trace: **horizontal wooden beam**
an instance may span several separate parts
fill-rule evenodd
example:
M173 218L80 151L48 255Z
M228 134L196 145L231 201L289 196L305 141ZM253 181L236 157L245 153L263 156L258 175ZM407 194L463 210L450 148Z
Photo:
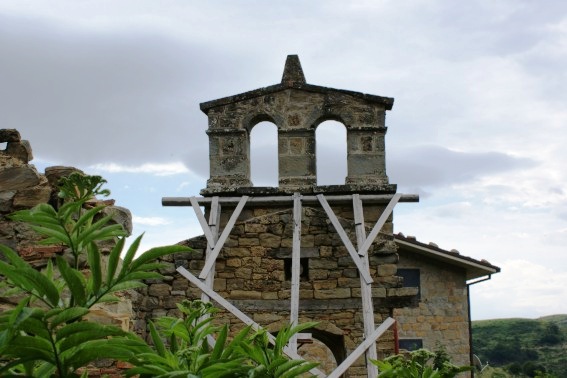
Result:
M281 196L269 196L259 197L261 196L250 197L247 202L256 205L274 205L280 203L293 203L293 195L283 195ZM359 197L365 204L388 204L395 194L374 195L370 194L360 194ZM171 206L175 207L192 206L191 201L191 197L162 197L162 206ZM351 203L353 194L346 194L344 195L326 195L325 197L329 203ZM419 195L413 194L402 194L398 202L419 202ZM318 204L319 202L316 195L302 195L302 203L307 205ZM240 201L241 197L219 197L219 203L224 204L236 204ZM198 204L202 206L210 204L213 197L194 197Z

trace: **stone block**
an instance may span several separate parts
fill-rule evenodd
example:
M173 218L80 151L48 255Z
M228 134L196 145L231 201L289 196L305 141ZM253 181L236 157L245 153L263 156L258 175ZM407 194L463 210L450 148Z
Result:
M281 246L282 238L279 236L267 233L264 233L259 235L259 244L264 247L273 248L278 248Z
M160 298L161 297L165 297L170 295L171 287L170 285L166 284L153 284L149 286L148 291L148 295Z
M335 288L337 289L316 290L314 293L314 298L317 299L331 299L346 298L350 298L351 296L351 292L350 288Z
M16 209L25 209L32 208L37 205L43 203L47 203L50 198L52 190L50 186L45 181L45 185L38 185L34 187L30 188L26 188L18 190L14 196L12 202L12 206Z

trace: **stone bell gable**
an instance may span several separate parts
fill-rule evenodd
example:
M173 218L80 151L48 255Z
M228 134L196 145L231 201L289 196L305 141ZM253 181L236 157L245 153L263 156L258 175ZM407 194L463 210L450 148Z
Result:
M390 185L386 174L384 137L386 133L385 112L392 109L394 99L351 91L324 87L306 83L305 77L297 55L289 55L286 61L281 83L236 95L202 103L199 108L208 116L210 178L201 194L241 193L258 193L250 179L250 134L254 126L260 122L267 121L274 123L278 130L279 189L272 188L271 193L314 192L370 192L395 193L395 185ZM347 165L348 173L345 184L329 187L316 187L316 147L315 132L318 125L329 120L341 122L347 129Z
M313 336L303 341L293 336L286 352L291 358L299 358L302 353L317 355L317 360L323 363L319 371L311 371L318 376L377 377L377 369L370 361L395 352L392 309L416 304L417 288L403 287L401 278L396 275L398 257L393 235L393 210L398 202L416 202L418 196L396 193L396 185L389 183L385 162L385 112L392 108L394 99L307 84L298 57L290 54L286 61L281 83L200 104L201 109L208 117L210 175L201 197L164 197L161 202L166 206L192 206L205 235L182 242L193 248L193 252L167 258L167 273L179 272L182 278L171 274L169 281L151 283L141 298L138 328L143 334L146 319L175 311L169 296L199 298L214 301L226 310L221 313L222 321L237 324L247 323L275 332L284 325L315 320L319 324L308 332ZM347 161L347 177L341 185L317 186L316 128L328 119L342 123L346 129ZM278 187L255 187L250 179L250 136L253 128L263 120L276 124L278 135Z

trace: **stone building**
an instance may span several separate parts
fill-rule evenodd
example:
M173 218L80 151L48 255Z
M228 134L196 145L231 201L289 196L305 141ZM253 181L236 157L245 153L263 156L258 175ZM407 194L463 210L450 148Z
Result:
M490 279L491 275L500 272L500 268L491 264L485 260L478 260L464 256L455 250L448 251L440 248L434 243L425 244L418 241L413 237L399 233L394 236L398 250L399 260L396 274L404 279L404 286L419 287L419 306L395 309L394 314L397 324L398 345L400 349L411 350L423 347L430 350L436 350L442 345L450 355L454 363L461 365L472 365L472 357L470 319L470 299L469 286Z
M415 202L418 196L397 194L386 173L385 155L386 111L392 108L394 99L307 84L297 56L288 56L281 83L240 94L203 103L200 108L208 117L210 177L199 198L163 198L164 205L193 207L199 217L205 235L184 241L194 252L167 257L167 280L150 284L134 307L137 312L137 332L144 333L147 320L157 316L176 313L175 303L187 297L200 298L202 288L209 288L204 297L228 302L271 332L290 322L318 321L318 325L310 331L312 338L306 345L293 339L292 353L306 351L324 363L321 369L327 374L339 365L352 363L343 376L358 377L376 376L363 353L356 358L351 355L362 342L370 342L366 357L374 358L387 356L395 351L394 332L386 327L376 342L370 338L378 325L388 321L395 308L416 305L417 288L403 287L401 278L396 275L397 253L393 235L392 210L398 201ZM344 124L347 135L347 176L343 185L317 186L315 131L320 124L329 119ZM275 187L255 187L250 180L250 133L257 124L264 121L275 124L278 131L279 186ZM220 317L222 321L242 325L230 309ZM187 268L185 275L192 283L174 273L177 267Z

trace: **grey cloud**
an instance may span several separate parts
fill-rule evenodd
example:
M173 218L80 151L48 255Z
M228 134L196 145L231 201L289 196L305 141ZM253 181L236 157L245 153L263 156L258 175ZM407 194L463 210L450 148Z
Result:
M538 164L532 159L515 157L499 152L459 152L437 146L422 146L401 151L391 151L389 157L388 172L391 182L396 183L402 187L434 187L443 186L471 181L477 178L507 171L532 167Z
M135 30L127 32L106 32L76 29L36 20L13 18L0 15L0 45L2 49L0 60L1 83L0 88L0 127L19 129L24 139L30 140L35 156L63 164L85 165L109 161L127 164L180 160L187 151L206 142L206 118L198 109L199 102L208 100L214 91L207 87L208 77L203 77L202 72L213 72L216 81L233 87L237 81L224 74L230 64L241 64L237 55L232 62L226 62L214 51L197 44L183 43L156 33Z

